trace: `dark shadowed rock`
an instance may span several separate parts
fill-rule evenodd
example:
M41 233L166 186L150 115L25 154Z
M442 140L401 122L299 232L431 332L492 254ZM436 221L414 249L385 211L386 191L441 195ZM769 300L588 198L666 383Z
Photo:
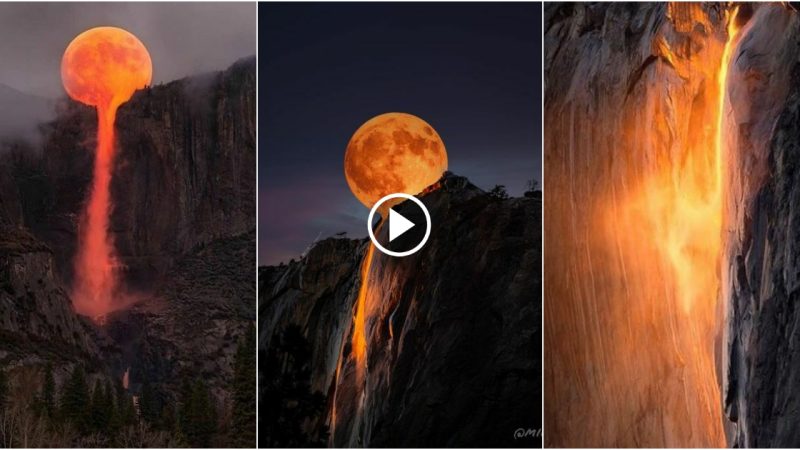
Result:
M397 259L375 251L368 279L367 352L365 373L360 382L351 345L356 299L362 283L361 270L368 240L329 239L316 244L302 260L282 267L262 268L260 310L262 350L269 348L270 335L294 323L303 327L314 352L311 377L315 388L327 394L330 407L327 419L333 446L538 446L534 438L514 439L516 429L541 428L541 200L534 198L495 199L470 184L465 178L447 175L430 192L419 196L431 213L433 226L429 242L416 255ZM317 433L319 424L307 428L309 433ZM396 208L402 215L403 203Z
M24 230L16 228L0 228L0 333L1 337L0 358L6 367L22 363L73 358L84 360L99 358L99 348L94 338L95 331L90 323L76 314L68 296L54 275L52 252L47 246Z
M218 238L239 235L255 228L256 167L255 160L255 58L247 58L224 71L179 80L140 91L119 109L116 122L117 151L111 189L113 203L111 231L119 257L125 268L125 281L132 288L147 288L171 267L175 259L195 246ZM68 283L72 276L72 264L80 215L90 186L96 135L96 114L93 108L66 100L60 104L58 118L47 125L41 168L45 181L36 196L22 199L23 203L37 202L45 206L36 210L26 209L25 224L54 249L58 269Z
M742 252L731 257L731 294L727 325L730 336L725 350L728 363L726 370L728 389L724 400L728 418L736 424L732 444L741 447L800 447L800 351L800 248L800 218L797 213L800 206L800 100L800 66L795 65L789 96L775 126L772 139L768 147L768 179L746 206L745 219L740 225L744 239L736 249Z
M131 387L147 382L169 394L175 392L181 375L204 378L218 398L228 406L234 355L239 338L255 318L255 198L256 194L255 133L255 57L241 60L224 71L186 78L140 91L117 112L117 155L111 190L114 204L110 231L123 266L122 277L127 293L119 305L130 308L110 314L97 325L75 313L68 295L80 219L91 180L96 134L96 111L65 98L58 103L56 119L40 127L43 134L41 149L22 142L3 142L0 154L0 363L37 366L53 360L84 364L91 371L119 380L129 367Z
M150 383L164 392L177 393L182 376L201 377L211 386L220 399L230 400L227 395L233 374L233 360L239 340L247 328L247 324L255 321L255 232L250 232L239 236L216 240L206 245L202 245L177 260L169 275L157 289L129 308L111 314L105 318L103 328L120 349L122 356L116 363L115 369L120 375L130 368L131 383Z

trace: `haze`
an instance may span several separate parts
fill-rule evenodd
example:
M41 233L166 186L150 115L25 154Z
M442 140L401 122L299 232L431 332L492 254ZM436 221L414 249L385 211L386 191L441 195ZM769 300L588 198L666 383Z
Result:
M223 69L238 59L256 53L256 3L227 3L5 3L0 5L0 82L24 93L50 98L65 96L61 83L59 68L62 54L69 43L77 34L89 28L104 25L121 27L133 33L142 40L150 52L154 66L153 83L157 84L198 73Z

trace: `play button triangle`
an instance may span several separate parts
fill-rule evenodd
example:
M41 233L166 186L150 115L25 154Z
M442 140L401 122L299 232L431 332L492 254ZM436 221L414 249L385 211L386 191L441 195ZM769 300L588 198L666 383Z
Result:
M392 241L416 225L404 217L390 208L389 211L389 241Z

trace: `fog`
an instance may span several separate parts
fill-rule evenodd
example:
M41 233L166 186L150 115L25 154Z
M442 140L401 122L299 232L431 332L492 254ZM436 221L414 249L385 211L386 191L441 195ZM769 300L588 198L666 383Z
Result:
M239 58L256 54L257 4L251 3L0 3L0 83L26 93L53 99L64 94L60 78L60 63L63 52L71 40L81 32L96 26L117 26L132 32L145 44L151 54L154 70L154 85L201 72L224 69ZM0 105L3 110L10 105Z
M87 29L98 26L115 26L123 28L135 34L149 50L153 63L153 85L200 73L224 69L239 58L256 54L257 4L252 3L0 3L0 141L17 140L35 141L39 135L38 125L54 116L55 100L66 95L61 84L60 65L62 53L74 37Z

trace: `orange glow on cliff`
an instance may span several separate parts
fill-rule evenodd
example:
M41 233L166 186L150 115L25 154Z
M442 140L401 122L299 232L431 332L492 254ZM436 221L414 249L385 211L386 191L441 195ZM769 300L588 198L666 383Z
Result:
M367 299L369 283L368 277L372 261L374 250L374 245L370 243L361 268L361 284L357 300L357 307L355 319L354 332L352 340L352 346L359 374L363 373L365 358L367 350L365 317L367 313Z
M717 76L715 112L716 120L713 136L713 144L709 142L707 134L690 136L688 150L681 165L666 167L647 188L646 201L649 206L649 216L655 226L657 243L669 262L674 274L679 303L686 314L714 310L719 286L719 261L722 244L722 215L724 140L725 95L728 70L737 35L736 19L737 9L733 9L728 18L728 39L724 46ZM701 312L704 318L714 314Z
M737 24L738 6L732 10L728 22L728 39L723 51L722 61L718 78L718 87L720 94L718 100L715 149L716 155L716 191L721 202L723 187L723 160L725 151L724 126L725 108L727 96L726 95L726 90L729 68L731 61L732 53L738 40L738 33L740 30Z
M79 34L69 45L62 58L61 72L64 88L72 99L97 108L98 121L97 146L92 185L81 229L75 263L75 280L73 288L73 302L78 312L94 317L107 313L114 309L113 298L118 283L115 272L117 264L113 244L108 235L110 208L110 186L114 157L114 126L118 107L130 99L134 92L150 84L152 76L152 65L150 56L143 44L133 35L122 29L111 27L97 27Z
M677 360L683 365L690 359L700 381L697 385L697 398L708 410L710 420L704 424L709 442L719 446L725 445L719 392L713 350L714 335L718 325L718 300L720 289L720 263L723 235L723 214L725 143L725 128L727 80L732 54L738 41L736 21L737 9L733 9L727 16L727 37L720 58L713 67L704 70L715 75L715 83L706 88L704 108L709 108L714 118L713 126L690 126L681 157L660 165L659 170L644 182L642 195L633 208L641 208L660 257L651 259L652 267L635 269L644 275L644 284L653 290L671 289L679 309L677 317L684 317L688 325L685 338L694 347L681 349ZM666 283L658 278L658 266L666 269ZM682 113L692 115L695 111L687 107Z
M548 44L559 48L548 67L549 92L545 97L545 200L544 233L548 238L544 259L545 347L545 422L547 447L718 447L727 444L714 348L721 324L719 301L723 234L723 199L727 197L728 134L731 110L726 87L741 32L736 29L736 13L723 6L676 2L648 10L666 17L653 22L652 39L640 41L651 45L634 64L626 66L632 47L617 48L616 34L609 42L588 38L575 39L551 33ZM576 57L590 59L576 70Z

